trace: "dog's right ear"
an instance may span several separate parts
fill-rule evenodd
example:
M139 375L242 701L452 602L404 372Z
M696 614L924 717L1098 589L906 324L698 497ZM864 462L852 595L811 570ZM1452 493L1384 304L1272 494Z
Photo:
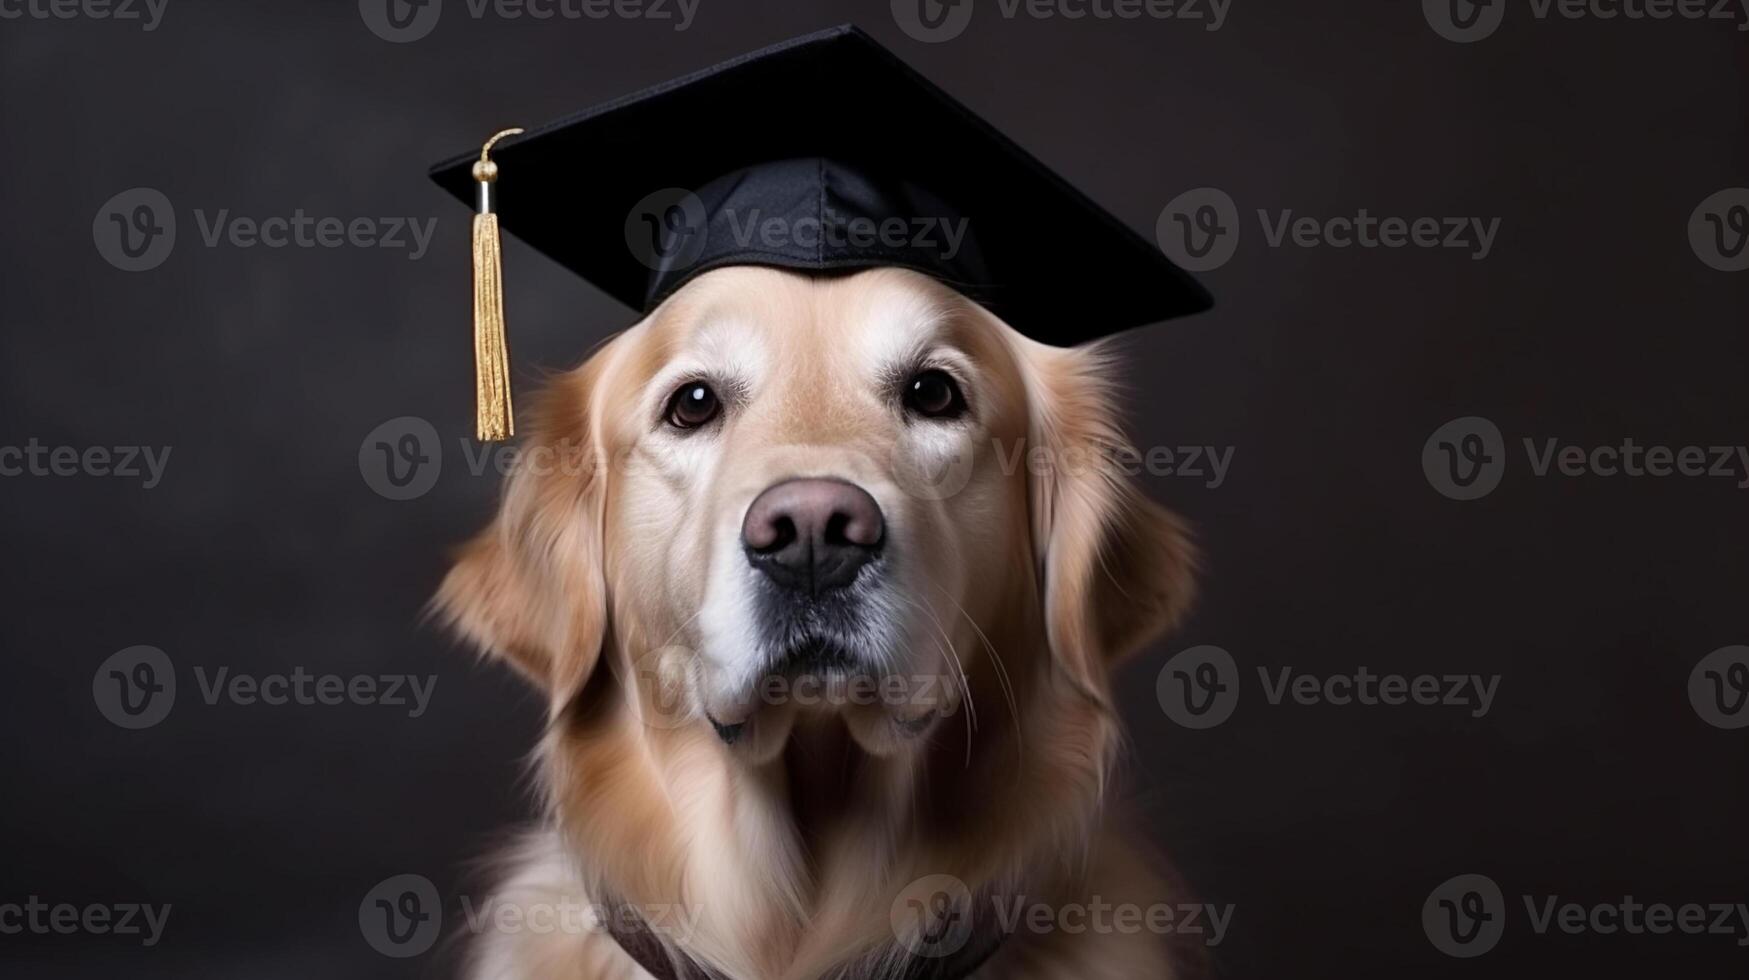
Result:
M554 381L530 414L533 423L505 485L502 506L491 525L463 548L440 588L434 604L451 626L489 655L501 656L549 694L553 705L563 704L582 687L597 663L606 631L607 603L602 550L604 465L589 403L600 354L583 367Z

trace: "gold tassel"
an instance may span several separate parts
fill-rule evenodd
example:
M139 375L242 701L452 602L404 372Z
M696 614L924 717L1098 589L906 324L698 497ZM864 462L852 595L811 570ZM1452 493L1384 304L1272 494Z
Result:
M489 156L491 149L500 139L523 132L515 128L497 133L486 142L471 173L479 184L479 211L473 219L472 234L474 286L474 330L476 369L476 438L481 441L497 441L509 438L515 433L503 299L499 220L492 208L491 189L499 171Z

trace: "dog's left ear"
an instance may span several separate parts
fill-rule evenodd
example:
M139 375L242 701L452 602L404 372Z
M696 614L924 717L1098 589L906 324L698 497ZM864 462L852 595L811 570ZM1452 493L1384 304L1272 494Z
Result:
M1125 472L1120 452L1128 446L1118 422L1110 379L1110 358L1097 347L1066 349L1029 345L1030 428L1033 445L1044 447L1046 464L1029 475L1035 557L1041 574L1046 624L1053 652L1073 679L1103 699L1109 667L1180 623L1194 599L1197 552L1182 521L1138 490Z
M607 593L603 571L601 532L604 467L591 423L589 401L601 354L580 370L557 379L530 413L533 423L506 483L501 507L492 524L464 547L440 588L434 604L456 630L486 653L503 658L549 695L556 708L580 690L598 663L607 627Z

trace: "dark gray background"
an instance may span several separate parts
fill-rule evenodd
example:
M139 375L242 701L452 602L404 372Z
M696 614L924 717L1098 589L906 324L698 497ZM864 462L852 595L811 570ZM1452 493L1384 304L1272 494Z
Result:
M1 20L0 445L173 446L163 485L89 476L0 478L0 695L7 757L0 817L0 901L172 903L158 948L113 935L0 935L3 972L31 976L443 976L452 952L391 961L365 945L356 918L364 892L391 873L426 874L450 897L481 890L465 869L530 810L521 768L542 720L538 699L419 621L451 547L488 518L498 478L469 473L456 438L470 430L467 213L425 180L424 167L511 121L539 122L806 30L853 19L1141 231L1183 190L1215 185L1238 201L1244 231L1232 262L1202 277L1220 299L1215 313L1131 335L1127 367L1137 444L1234 446L1227 482L1149 477L1146 489L1196 521L1208 556L1204 603L1186 631L1138 658L1119 678L1134 745L1128 780L1156 839L1207 901L1237 905L1217 962L1228 977L1589 975L1741 976L1749 954L1732 936L1533 935L1518 895L1679 903L1749 901L1749 732L1708 726L1686 700L1689 671L1709 651L1749 641L1749 494L1727 479L1533 478L1519 440L1729 446L1749 441L1749 273L1714 272L1691 251L1685 226L1699 201L1749 180L1744 35L1725 23L1534 20L1516 5L1495 37L1461 46L1433 33L1418 5L1236 0L1220 32L1189 22L1006 19L986 0L961 38L925 45L899 31L885 3L703 1L691 30L642 21L473 20L456 0L427 39L392 45L367 31L356 3L170 2L159 28L92 20ZM512 239L505 254L518 389L578 358L631 315ZM1503 675L1493 711L1477 720L1460 708L1268 705L1255 668ZM1500 217L1494 252L1266 247L1255 210L1325 216L1374 214ZM192 669L438 676L431 709L204 704ZM205 247L194 212L287 218L299 207L312 216L437 218L432 250ZM1231 651L1246 685L1232 720L1208 732L1180 729L1159 709L1154 678L1171 653L1204 642ZM1422 476L1422 444L1445 421L1475 414L1499 424L1512 460L1497 491L1472 503L1446 499ZM141 643L167 651L183 688L167 721L139 732L112 726L93 705L92 676L106 656ZM1489 874L1509 897L1506 939L1479 960L1448 959L1423 934L1421 904L1442 880ZM174 254L150 272L118 272L94 247L93 217L118 192L144 185L173 201L179 226ZM386 419L427 418L443 436L444 466L434 490L412 501L385 500L360 474L360 442Z

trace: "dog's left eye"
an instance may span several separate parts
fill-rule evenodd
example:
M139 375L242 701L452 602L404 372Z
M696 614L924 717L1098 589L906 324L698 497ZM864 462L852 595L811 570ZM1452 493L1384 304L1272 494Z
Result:
M954 419L965 413L966 403L958 385L952 376L941 370L931 369L918 373L906 383L903 392L903 401L907 410L924 417L934 419Z
M711 387L701 382L692 382L682 386L672 395L665 411L665 419L672 426L682 429L694 429L712 422L721 412L721 402Z

